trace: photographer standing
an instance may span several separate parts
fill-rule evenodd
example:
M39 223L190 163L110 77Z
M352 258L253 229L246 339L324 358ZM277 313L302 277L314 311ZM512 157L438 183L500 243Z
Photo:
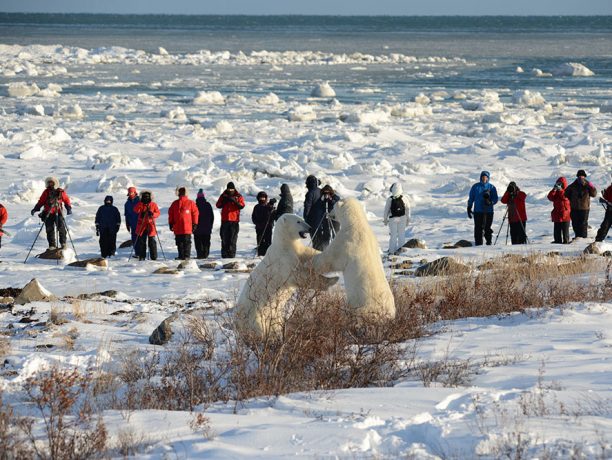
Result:
M173 202L168 211L168 221L170 230L174 232L178 255L178 260L186 260L191 258L191 240L193 231L196 230L199 218L199 211L196 203L187 197L187 187L177 187L176 192L178 199Z
M263 256L266 254L267 250L271 244L273 226L274 224L274 219L273 219L275 199L268 201L268 196L264 191L260 191L257 195L258 204L254 208L252 214L252 221L255 225L257 242L257 256Z
M147 245L148 243L150 259L157 260L157 243L155 239L157 232L155 221L160 215L160 211L158 205L152 201L154 195L149 191L142 191L140 195L140 201L134 206L134 210L138 215L138 220L136 229L137 235L136 249L139 260L142 261L146 258Z
M335 233L339 228L339 224L331 219L332 218L328 215L340 198L334 191L330 185L325 185L321 190L320 198L313 204L309 214L309 218L312 223L308 222L311 227L311 231L313 248L322 251L329 245Z
M526 231L527 216L526 214L525 203L527 195L519 189L515 182L510 182L506 191L501 199L502 203L507 205L507 216L510 229L511 240L512 244L526 244L527 240Z
M220 230L221 242L221 254L222 258L234 258L236 253L237 239L239 231L240 212L245 206L245 201L241 194L236 190L233 182L229 182L226 187L226 190L221 194L216 203L216 207L221 209L221 226Z
M383 221L384 225L388 225L390 236L388 253L393 254L401 248L405 243L405 236L406 228L410 220L410 206L408 200L403 195L403 190L400 183L393 183L390 189L391 195L387 198L383 214Z
M588 220L590 208L590 199L596 196L597 192L596 188L591 182L587 181L587 173L583 170L577 171L577 179L565 189L565 196L570 200L571 210L570 215L573 229L576 237L586 238L588 235Z
M282 183L280 190L280 199L278 202L277 208L274 214L274 221L278 220L282 215L287 213L292 215L293 211L293 198L288 184Z
M607 236L609 230L612 225L612 185L611 185L605 189L602 193L602 197L599 199L600 203L604 204L606 211L604 219L599 229L596 237L596 241L600 242L604 240Z
M553 210L551 213L551 218L554 224L554 239L553 243L558 244L568 244L570 241L569 237L570 217L571 206L569 200L565 195L565 190L567 187L567 181L565 177L559 177L556 182L553 188L548 194L548 200L553 202Z
M99 236L99 241L102 258L107 258L115 255L117 235L121 225L121 216L119 210L113 205L114 199L109 195L104 198L104 205L99 207L95 219L96 235Z
M66 248L66 238L67 232L66 227L62 213L62 206L65 206L68 215L72 214L72 209L70 199L64 190L60 188L58 179L54 177L47 177L45 181L46 188L41 195L36 205L31 211L32 216L43 207L43 211L38 215L45 223L45 225L49 249L56 249L56 227L59 234L59 241L62 249Z
M495 186L490 183L490 173L487 171L482 171L480 175L480 181L472 186L469 195L467 210L468 218L474 218L474 232L475 246L483 245L483 232L487 245L491 245L493 232L491 228L494 215L494 206L498 201L498 195ZM474 204L474 212L471 211Z
M195 247L198 259L205 259L209 256L211 236L214 220L214 215L211 204L206 199L203 189L199 189L197 194L196 203L199 213L199 217L197 227L194 232L194 239Z
M303 214L303 218L307 224L311 227L313 233L320 221L315 221L315 215L311 216L311 212L314 206L321 198L320 180L313 175L309 175L306 179L305 184L308 191L305 195Z

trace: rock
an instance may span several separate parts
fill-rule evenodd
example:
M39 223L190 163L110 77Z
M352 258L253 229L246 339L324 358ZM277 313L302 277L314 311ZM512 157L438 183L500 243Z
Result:
M223 265L222 268L225 270L236 270L240 268L240 263L235 261L234 262L230 262Z
M612 251L606 251L601 254L601 255L605 257L612 257Z
M214 270L217 269L218 264L215 262L205 262L200 264L199 263L199 268L204 269L210 270Z
M58 249L48 249L44 252L40 254L39 254L35 257L42 259L59 260L63 258L63 252L61 248L56 248Z
M186 260L181 260L177 268L179 270L199 270L199 269L194 259L188 259Z
M131 248L133 245L131 238L130 240L125 241L119 245L120 250L121 249L126 248Z
M424 241L419 239L410 239L402 246L405 248L414 248L427 249L427 247Z
M7 287L9 288L4 288L0 289L0 297L12 297L14 298L18 296L22 290L23 289L17 288Z
M584 249L583 254L589 254L602 255L602 251L599 244L600 243L594 242L592 243L591 243Z
M415 272L415 276L442 276L465 272L470 268L466 265L461 263L450 257L442 257L444 258L437 259L429 263L424 264L418 267Z
M149 343L153 345L163 345L169 342L172 337L173 333L171 326L171 324L177 317L177 315L171 315L171 316L162 321L158 327L152 333L149 338Z
M100 297L104 297L115 298L119 295L119 292L115 290L108 290L106 291L91 293L80 294L76 297L83 300L92 299Z
M398 263L395 263L391 265L391 268L396 269L403 269L403 270L412 268L413 263L409 260L405 260Z
M443 245L443 249L455 249L465 247L472 247L473 245L470 241L464 240L459 240L459 241L453 244L447 243Z
M94 266L106 268L108 267L108 263L106 259L102 258L90 258L92 259L87 259L70 263L66 266L74 267L85 268L89 265Z
M7 305L5 304L10 304L14 303L14 298L9 296L5 297L0 297L0 304Z
M168 267L163 266L154 271L153 274L178 274L181 272L177 269L173 269Z
M19 295L15 300L15 304L20 305L35 301L47 301L56 300L56 298L52 293L48 291L40 284L36 278L34 278L25 286Z

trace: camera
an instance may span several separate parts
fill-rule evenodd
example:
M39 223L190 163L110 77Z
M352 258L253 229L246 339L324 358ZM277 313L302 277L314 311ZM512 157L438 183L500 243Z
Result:
M492 205L492 202L490 198L490 193L489 191L485 191L483 194L483 198L486 205L488 206Z
M557 190L561 190L562 188L562 184L561 182L557 182L556 184L555 182L554 189Z

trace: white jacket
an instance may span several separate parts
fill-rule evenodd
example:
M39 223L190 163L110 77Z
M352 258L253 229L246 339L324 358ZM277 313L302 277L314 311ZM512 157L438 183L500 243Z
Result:
M394 217L391 217L391 203L393 198L397 198L401 196L403 202L405 207L406 216L401 216L406 219L406 224L410 223L410 218L411 212L410 205L408 200L403 194L403 190L401 184L397 183L392 184L390 191L392 195L387 198L383 214L383 220L384 224L387 224L389 219Z

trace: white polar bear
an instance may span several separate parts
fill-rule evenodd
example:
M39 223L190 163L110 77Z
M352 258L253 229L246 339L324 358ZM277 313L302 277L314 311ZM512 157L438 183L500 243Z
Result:
M373 321L393 319L396 313L394 298L384 272L378 243L375 236L368 223L365 212L358 200L354 198L348 198L337 202L331 213L332 217L340 223L340 230L328 247L321 253L314 257L313 266L317 273L325 273L337 271L343 272L348 304L359 317L367 321Z
M285 321L287 303L299 287L324 289L336 283L338 279L315 274L312 269L312 258L320 252L304 245L300 240L310 231L309 225L301 218L292 214L283 214L275 225L272 243L263 259L252 272L244 285L237 302L236 316L239 328L253 332L260 337L279 336Z

